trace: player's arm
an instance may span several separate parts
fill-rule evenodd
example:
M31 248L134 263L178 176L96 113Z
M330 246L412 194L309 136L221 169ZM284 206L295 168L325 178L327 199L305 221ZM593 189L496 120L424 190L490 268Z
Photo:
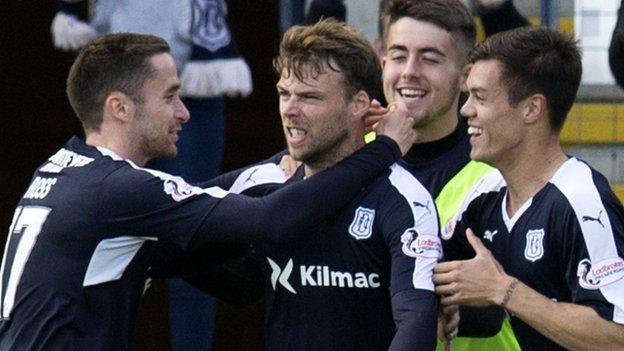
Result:
M260 256L248 245L217 244L213 243L190 250L184 250L178 245L170 243L156 243L149 273L150 278L161 279L180 277L195 287L235 307L246 307L258 301L264 294L264 275L260 267Z
M217 187L205 189L188 185L183 179L154 170L129 167L121 161L117 170L106 175L107 180L99 191L102 202L106 204L108 224L117 233L125 233L150 240L174 243L188 250L212 243L246 243L291 240L306 233L321 220L333 215L364 187L369 182L407 152L415 137L412 127L414 122L404 106L394 110L389 117L380 123L379 133L386 136L362 148L332 167L306 180L281 189L265 197L253 198L227 192Z
M275 241L289 240L305 233L319 221L335 213L351 199L368 182L398 159L401 154L395 142L387 137L377 143L367 145L336 165L306 180L282 188L267 196L259 198L251 198L230 193L218 202L194 236L195 244L206 242L258 242L266 240Z
M185 250L176 244L164 243L157 243L149 271L149 277L156 279L162 279L176 277L180 277L195 287L235 307L246 307L258 301L264 294L264 275L260 268L259 256L249 246L239 245L211 244L191 251Z
M392 303L393 315L397 329L389 349L393 351L402 350L434 350L436 346L437 313L438 303L434 293L426 290L417 289L409 291L408 290L400 292L392 296Z
M458 211L445 227L441 228L443 241L443 262L457 260L469 259L474 257L475 253L472 249L464 234L468 227L475 227L478 223L481 216L480 206L485 200L487 192L499 190L505 184L499 172L495 171L490 173L475 185L472 189L468 191ZM504 309L497 306L481 307L459 306L460 316L457 336L468 337L491 337L498 333L506 316Z
M388 116L378 123L377 132L384 136L365 146L337 164L306 180L278 190L268 196L260 198L249 198L231 195L226 196L215 206L193 238L194 244L205 242L257 242L266 240L277 241L289 240L295 237L304 235L321 220L334 214L345 205L370 181L401 157L410 148L416 135L412 127L415 119L410 117L404 104L400 104L390 112Z
M225 173L207 181L197 184L200 188L218 187L236 193L244 193L251 196L262 196L271 192L263 190L267 188L271 188L271 185L284 183L287 177L283 170L280 167L280 162L282 158L288 152L284 150L261 162Z
M198 250L214 243L229 244L245 244L269 241L286 241L305 234L321 220L334 214L378 174L382 172L401 156L401 150L393 139L386 137L369 144L330 168L308 179L280 189L267 196L257 198L231 193L216 187L204 189L187 184L183 179L152 170L146 169L139 171L122 166L111 176L114 180L106 183L101 190L102 200L108 204L110 223L116 233L125 233L163 242L175 244L188 251Z
M247 255L250 250L250 246L241 244L211 244L194 251L185 250L177 244L163 242L159 242L155 244L153 259L150 266L149 274L151 278L162 279L166 279L176 277L183 277L187 275L193 275L205 270L211 269L231 260Z
M191 273L183 274L182 278L195 287L235 307L239 308L248 306L258 301L264 296L265 290L264 274L260 268L260 256L255 250L250 249L247 253L238 257L232 258L218 264L201 265Z
M624 208L610 190L605 180L603 187L607 189L599 198L597 192L593 202L591 195L574 201L582 201L593 209L597 209L599 221L583 221L582 212L578 204L575 211L570 210L560 218L562 235L567 244L560 249L560 266L565 268L565 279L572 298L572 303L555 302L519 281L513 289L513 278L503 272L499 281L507 287L503 295L497 297L507 301L506 309L547 337L568 349L586 349L619 350L624 348Z
M555 302L519 281L513 290L505 306L508 311L528 324L550 339L570 350L617 350L624 349L624 325L609 321L599 316L596 310L587 306L571 303ZM492 302L500 305L514 280L512 276L502 275L499 282L504 288L499 290L498 294L492 298Z
M390 289L393 315L396 326L396 331L389 350L434 350L436 345L436 337L438 304L432 279L433 270L441 254L441 247L437 214L434 202L427 191L413 178L409 183L394 180L394 184L399 193L396 197L386 196L383 207L382 229L390 250L391 260L391 270ZM400 173L398 167L393 165L391 179ZM390 206L391 201L395 203Z
M447 262L438 265L434 279L437 285L436 291L442 295L441 304L456 304L474 306L501 306L550 339L568 349L582 350L597 349L618 349L624 347L624 326L607 320L599 315L595 309L575 303L556 302L539 293L506 273L490 252L469 229L466 234L468 241L477 254L472 260Z
M480 307L460 306L459 311L460 317L457 336L466 337L477 337L481 338L494 336L499 332L506 315L504 309L497 306ZM468 259L474 257L475 253L470 247L469 243L464 235L454 235L443 242L443 249L444 255L442 262L464 259ZM472 211L467 211L463 213L464 219L456 223L454 229L456 233L464 233L467 227L467 223L471 220Z

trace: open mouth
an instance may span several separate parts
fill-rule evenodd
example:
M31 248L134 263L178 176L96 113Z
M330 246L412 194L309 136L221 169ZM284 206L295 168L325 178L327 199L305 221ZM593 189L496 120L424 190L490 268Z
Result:
M411 88L399 88L397 90L400 96L404 98L420 98L424 97L427 93L427 91L421 89Z
M285 128L287 129L290 141L295 143L300 141L304 139L307 134L307 131L303 129L294 127L289 127Z
M480 127L473 126L469 126L467 131L469 135L474 136L479 136L483 133L483 129Z

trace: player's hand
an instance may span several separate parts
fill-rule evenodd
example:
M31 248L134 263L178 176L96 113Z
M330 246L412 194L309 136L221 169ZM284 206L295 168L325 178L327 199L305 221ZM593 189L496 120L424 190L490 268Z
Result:
M301 164L302 163L297 161L291 156L287 154L288 155L285 155L281 158L279 166L283 171L287 178L289 178L293 176L297 169Z
M402 155L406 154L413 144L416 138L416 133L413 128L414 122L414 118L409 116L407 108L403 102L397 102L392 104L388 108L388 110L376 124L374 128L375 132L379 135L385 135L396 141L400 148Z
M374 127L388 111L388 109L382 106L380 102L375 99L373 99L369 108L367 115L364 116L364 121L366 129L366 133L373 131Z
M439 311L438 318L438 324L437 329L438 339L441 340L444 345L445 351L452 351L452 340L457 336L460 318L458 305L449 305L447 306L441 306Z
M435 290L437 294L441 296L441 304L446 305L456 304L477 307L483 307L498 304L501 300L512 279L507 275L488 249L484 246L480 239L475 236L469 227L466 232L468 241L476 253L475 257L469 260L445 262L437 264L434 270L433 280L436 286Z

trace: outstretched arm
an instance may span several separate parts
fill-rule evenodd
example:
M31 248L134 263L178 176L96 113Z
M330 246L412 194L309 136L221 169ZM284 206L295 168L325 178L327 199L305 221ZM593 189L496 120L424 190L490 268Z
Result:
M395 143L390 138L383 138L364 147L353 155L331 168L305 180L280 189L265 197L253 198L235 194L226 195L213 209L193 239L197 245L203 242L257 242L267 240L288 240L304 234L321 220L334 214L365 186L369 181L388 167L400 157L400 153Z
M249 198L232 194L227 195L216 205L196 232L190 244L197 245L207 242L255 242L267 240L287 240L303 235L320 221L333 215L364 187L370 181L401 157L411 146L415 137L413 127L414 119L408 116L406 106L402 104L388 112L388 116L378 123L377 131L381 136L375 142L368 144L352 155L330 168L310 178L279 190L265 197L259 198Z

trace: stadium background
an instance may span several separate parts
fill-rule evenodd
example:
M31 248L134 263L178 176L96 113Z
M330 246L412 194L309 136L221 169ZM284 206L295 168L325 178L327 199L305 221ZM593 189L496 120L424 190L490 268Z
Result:
M0 243L3 248L14 207L29 181L33 170L72 135L81 133L80 125L68 104L64 92L65 78L74 56L53 49L49 27L56 10L55 0L2 1L0 13L0 42L2 46L0 73L2 85L2 122L0 142L0 158L2 165L0 181ZM279 35L278 0L255 1L253 6L246 0L227 0L233 31L253 73L254 93L247 99L229 99L227 103L227 136L223 170L230 170L263 158L281 149L283 145L274 86L276 80L271 68L271 59L276 52ZM609 178L620 199L624 199L624 95L620 89L610 84L584 84L564 129L562 137L568 151L587 160ZM262 350L261 304L246 310L235 311L222 304L218 307L215 337L215 350ZM146 295L139 317L137 343L137 350L168 350L166 300L163 296L164 286L156 281ZM572 0L558 0L555 5L557 25L562 31L573 32L582 26L579 10ZM370 39L375 31L365 17L368 12L362 5L354 6L355 0L347 2L351 23L369 23L361 28ZM534 23L542 22L541 7L546 0L515 1L520 11ZM614 10L607 13L593 12L599 24L604 19L600 16L615 16ZM587 45L586 52L595 49L597 45ZM377 0L365 0L370 4Z

